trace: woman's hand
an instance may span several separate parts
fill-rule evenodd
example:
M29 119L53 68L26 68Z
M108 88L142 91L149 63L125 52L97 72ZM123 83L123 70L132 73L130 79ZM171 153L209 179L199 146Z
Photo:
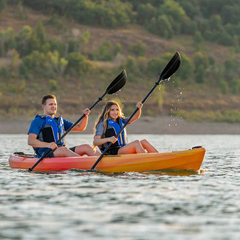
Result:
M141 109L143 106L142 102L141 101L137 103L136 106L137 108Z
M90 110L87 108L83 110L83 115L84 113L87 117L90 113Z
M109 139L108 143L109 142L115 143L117 140L118 139L114 136L111 137L107 139Z

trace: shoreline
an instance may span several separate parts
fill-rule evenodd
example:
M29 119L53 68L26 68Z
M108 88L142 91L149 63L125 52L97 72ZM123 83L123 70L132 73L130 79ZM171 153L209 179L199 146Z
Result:
M231 124L229 123L223 123L201 122L188 122L181 118L176 117L164 116L159 116L153 117L147 116L143 116L133 123L127 126L128 134L240 134L240 123ZM32 119L21 119L19 120L11 120L13 121L0 120L0 134L27 134ZM96 118L89 117L89 122L86 130L81 133L88 134L93 134L93 129L94 123ZM71 115L65 118L73 122L74 122L80 117Z

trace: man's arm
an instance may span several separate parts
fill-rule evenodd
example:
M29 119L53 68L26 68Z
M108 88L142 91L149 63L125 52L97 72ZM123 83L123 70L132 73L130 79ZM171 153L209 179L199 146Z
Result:
M28 138L28 145L29 145L35 148L50 148L54 150L54 149L58 148L58 147L55 142L53 142L49 143L40 141L37 139L37 135L33 133L29 133Z

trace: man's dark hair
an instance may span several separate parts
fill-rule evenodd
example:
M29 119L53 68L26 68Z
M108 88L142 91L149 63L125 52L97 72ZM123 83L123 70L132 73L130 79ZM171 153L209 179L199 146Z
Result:
M48 94L50 95L45 95L42 99L42 105L46 105L46 101L49 99L56 99L56 97L57 96L53 95Z

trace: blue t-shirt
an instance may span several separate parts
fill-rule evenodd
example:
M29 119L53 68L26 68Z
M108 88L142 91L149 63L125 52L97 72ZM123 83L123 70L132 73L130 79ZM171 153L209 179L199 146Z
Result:
M39 118L35 118L32 122L29 129L28 134L31 133L33 133L37 135L38 136L40 132L44 127L46 122L46 119L45 118L41 118L37 117ZM73 123L65 119L63 119L64 124L64 128L66 132L70 127L71 127ZM58 120L55 117L54 119L56 122L56 124Z
M46 120L47 119L38 117L39 118L35 118L31 123L28 133L33 133L37 135L38 136L41 131L44 127L46 123ZM64 124L64 128L66 132L70 127L71 127L73 123L67 120L63 119ZM41 155L49 148L39 148L37 152L37 157L41 157ZM58 121L55 117L54 119L56 122L57 123Z
M95 136L102 136L104 132L104 130L103 121L102 121L97 125L96 130ZM128 119L128 118L124 119L123 120L123 124L125 125Z

